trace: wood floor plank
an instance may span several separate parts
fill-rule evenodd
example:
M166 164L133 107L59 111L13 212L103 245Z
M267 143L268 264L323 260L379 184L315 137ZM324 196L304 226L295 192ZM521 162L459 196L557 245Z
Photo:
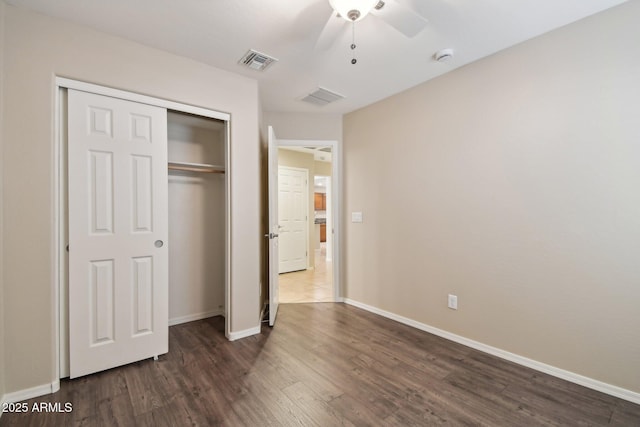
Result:
M432 426L452 424L457 425L480 425L479 421L472 416L467 416L463 413L457 411L457 408L450 408L445 404L436 400L426 398L419 396L417 403L403 406L384 420L384 425L395 426Z
M288 353L283 354L282 349L271 349L271 346L266 346L267 351L263 352L267 357L278 357L278 361L282 369L286 369L291 375L310 388L318 396L326 403L343 394L343 390L335 384L337 383L332 380L332 376L328 376L309 367L305 361L295 357L289 357ZM274 356L274 354L279 354L279 356Z
M282 390L299 408L309 414L316 424L323 426L339 426L350 427L354 425L349 421L339 412L333 409L321 395L316 393L313 388L302 382L298 382Z
M377 426L381 425L383 420L391 415L395 412L391 411L386 414L380 414L380 410L375 410L374 406L379 403L378 399L366 401L366 399L361 400L354 396L348 394L344 394L329 403L332 408L346 418L352 424L359 427L372 426Z
M41 403L72 403L72 413L5 413L0 419L0 426L252 426L426 426L433 425L542 426L640 426L640 406L538 372L344 304L325 303L321 304L281 304L275 328L264 327L261 334L230 343L224 336L224 318L217 317L170 327L170 352L156 361L146 360L74 380L62 380L60 392L27 401L29 405Z
M547 389L539 387L535 385L526 386L516 385L509 385L502 394L518 402L521 407L525 408L534 413L543 414L548 420L557 422L561 424L576 425L607 425L611 418L613 410L610 408L595 408L589 405L578 407L574 406L571 402L571 398L566 394L553 389Z
M127 368L124 372L129 396L133 411L134 416L149 412L167 405L173 397L169 384L164 377L156 375L154 371L153 362L147 361L142 361L127 366Z
M133 408L130 397L128 393L121 393L102 399L98 404L98 409L97 418L99 419L107 425L115 427L121 426L124 427L128 426L133 418L135 417Z
M280 426L320 426L306 412L305 410L294 403L287 394L281 392L277 393L272 393L273 387L268 378L263 377L261 371L253 371L248 375L247 379L251 384L252 393L251 399L256 401L260 405L266 408L270 408L275 423Z
M621 427L626 426L636 426L640 425L640 406L626 401L618 400L615 405L613 413L610 422L610 426L617 426Z

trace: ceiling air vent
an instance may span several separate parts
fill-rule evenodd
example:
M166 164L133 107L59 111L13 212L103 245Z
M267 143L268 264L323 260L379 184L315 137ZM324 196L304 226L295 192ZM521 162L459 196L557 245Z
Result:
M263 71L270 65L274 62L278 61L277 59L256 51L251 49L237 62L251 69L259 71Z
M304 97L300 100L316 105L323 106L335 101L345 98L341 95L320 87L318 89Z

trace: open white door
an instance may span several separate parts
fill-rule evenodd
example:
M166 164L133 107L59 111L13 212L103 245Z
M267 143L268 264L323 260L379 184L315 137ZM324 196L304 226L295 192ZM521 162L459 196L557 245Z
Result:
M74 378L162 354L168 352L168 285L167 138L166 109L69 89L68 101L69 265L69 341L70 377Z
M278 191L278 145L273 128L269 125L268 130L268 164L269 226L269 232L267 236L269 240L269 261L268 265L269 275L269 325L273 327L277 315L279 296L279 255L278 238L279 232Z

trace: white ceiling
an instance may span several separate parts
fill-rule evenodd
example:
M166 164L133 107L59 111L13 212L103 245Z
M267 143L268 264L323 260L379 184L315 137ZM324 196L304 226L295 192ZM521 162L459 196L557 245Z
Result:
M347 22L339 39L326 51L314 51L315 44L332 10L327 0L13 0L4 0L9 4L25 7L92 27L96 29L259 80L261 99L265 111L345 113L359 108L508 47L626 1L622 0L397 0L429 20L426 29L410 40L376 16L368 16L356 24L357 64L351 65L351 34ZM249 48L279 58L278 62L263 72L242 68L237 62ZM319 86L344 95L345 99L320 107L298 101ZM433 59L433 53L444 48L454 48L455 58L441 64Z

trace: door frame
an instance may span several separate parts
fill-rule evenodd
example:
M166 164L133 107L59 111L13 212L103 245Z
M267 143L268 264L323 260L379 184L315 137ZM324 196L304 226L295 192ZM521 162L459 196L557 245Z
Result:
M225 336L229 339L231 335L230 327L231 293L231 211L231 178L230 169L231 161L230 114L192 105L172 101L72 79L56 76L54 84L54 145L53 149L54 159L53 169L54 219L53 251L55 270L53 280L53 307L55 336L54 341L54 371L56 379L68 377L68 349L62 345L62 340L68 343L68 308L67 304L68 280L68 258L66 254L68 211L67 186L67 137L66 116L66 94L62 95L65 89L74 89L140 103L152 105L172 110L225 121L225 168L226 174L225 203ZM59 383L54 388L59 388Z
M331 147L332 159L332 173L331 180L332 192L331 196L333 225L332 262L333 271L332 276L334 292L334 302L343 302L342 289L340 278L341 276L341 258L342 206L341 202L342 198L341 172L342 148L337 140L294 140L278 139L278 147Z
M305 172L306 174L306 183L305 185L306 189L305 196L306 218L306 229L305 237L306 235L305 250L306 253L305 258L305 269L309 269L309 256L310 244L311 238L309 228L309 208L308 210L309 202L309 169L287 166L283 166L279 164L278 167L278 173L280 172L280 168L285 168L291 170ZM278 183L278 198L280 197L279 193L281 182L279 178ZM279 249L283 248L281 243ZM278 236L281 237L280 231ZM280 205L280 198L278 204ZM280 147L279 143L277 147Z

